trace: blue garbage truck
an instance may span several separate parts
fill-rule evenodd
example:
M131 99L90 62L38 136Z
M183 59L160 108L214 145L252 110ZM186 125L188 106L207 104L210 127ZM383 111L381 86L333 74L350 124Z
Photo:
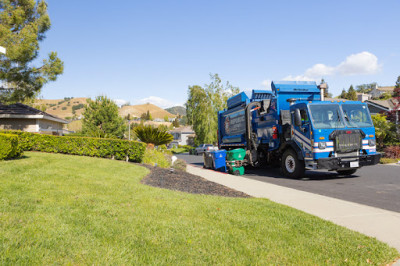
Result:
M327 101L323 98L326 84L318 85L314 82L302 81L288 81L276 82L272 81L271 86L272 91L262 90L253 90L250 99L243 91L227 100L227 109L218 112L218 148L229 150L237 148L244 148L246 152L244 163L255 167L264 165L275 166L280 166L284 175L293 178L300 178L304 176L306 169L314 170L323 169L337 172L342 175L353 175L359 167L378 164L381 155L376 151L375 129L367 105L358 101L338 100L334 99Z

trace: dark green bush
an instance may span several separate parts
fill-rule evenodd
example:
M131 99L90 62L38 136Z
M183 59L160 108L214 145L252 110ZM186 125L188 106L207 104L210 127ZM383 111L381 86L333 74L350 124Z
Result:
M126 160L127 156L129 161L138 162L142 161L145 149L145 144L139 142L116 139L93 138L87 137L79 137L59 136L45 135L19 131L2 131L5 132L15 134L19 136L21 149L28 151L37 151L78 155L107 158L113 158L119 160Z
M0 134L0 160L15 158L19 157L21 156L23 151L21 148L18 135L10 134Z

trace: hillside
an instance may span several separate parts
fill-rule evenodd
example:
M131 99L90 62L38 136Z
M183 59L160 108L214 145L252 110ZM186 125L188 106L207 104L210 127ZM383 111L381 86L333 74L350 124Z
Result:
M126 117L129 113L131 117L140 117L144 112L145 114L148 110L153 118L154 119L158 118L163 120L166 115L170 118L174 118L177 116L173 114L172 114L165 110L155 105L148 103L147 104L128 106L124 106L118 110L121 117Z
M88 98L66 98L64 99L44 99L36 100L33 106L39 109L44 110L48 113L64 119L72 119L74 116L78 118L81 116L84 110L84 107ZM177 115L172 114L165 110L155 105L147 103L149 104L125 106L119 109L120 116L125 117L129 114L133 117L140 117L144 112L145 114L148 110L154 119L164 119L165 115L171 118L175 118Z
M177 115L185 116L186 114L186 108L182 106L173 106L175 107L166 108L165 110L172 114Z
M33 105L35 108L42 109L42 107L46 107L45 111L50 114L65 119L70 119L75 116L77 117L81 116L82 112L84 111L84 107L86 103L87 98L66 98L64 99L46 100L44 99L36 100Z

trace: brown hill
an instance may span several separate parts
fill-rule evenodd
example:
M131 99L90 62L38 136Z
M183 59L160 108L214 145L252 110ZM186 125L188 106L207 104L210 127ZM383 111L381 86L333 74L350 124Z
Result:
M64 99L58 99L48 100L44 99L36 100L33 105L34 107L45 111L48 113L64 119L71 119L74 117L79 118L82 114L88 98L66 98ZM169 118L175 118L176 116L161 108L153 104L147 103L147 104L127 106L124 106L118 110L121 117L126 117L129 113L132 118L135 117L140 117L144 112L145 114L148 110L153 118L154 119L164 119L165 115Z
M45 111L48 113L64 119L70 119L75 116L79 118L84 110L86 103L87 98L66 98L64 99L46 100L44 99L36 100L33 105L34 107ZM75 112L72 111L75 110Z
M158 118L163 120L165 116L168 116L168 118L175 118L176 116L161 108L155 105L148 103L147 104L137 105L128 106L124 106L118 110L121 117L126 117L129 113L131 117L140 117L144 112L145 114L148 110L153 118L154 119Z

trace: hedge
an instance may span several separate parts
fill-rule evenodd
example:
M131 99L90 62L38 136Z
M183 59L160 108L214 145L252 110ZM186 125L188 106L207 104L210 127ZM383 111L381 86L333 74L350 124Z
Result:
M21 145L20 147L19 139L18 135L12 134L1 134L0 132L0 160L15 158L19 157L21 156L23 151Z
M93 138L87 137L77 137L59 136L47 135L18 131L3 131L1 132L11 133L19 136L21 148L26 151L37 151L66 154L88 156L94 157L111 158L119 160L127 160L134 162L141 162L146 148L145 144L140 142L116 139Z

